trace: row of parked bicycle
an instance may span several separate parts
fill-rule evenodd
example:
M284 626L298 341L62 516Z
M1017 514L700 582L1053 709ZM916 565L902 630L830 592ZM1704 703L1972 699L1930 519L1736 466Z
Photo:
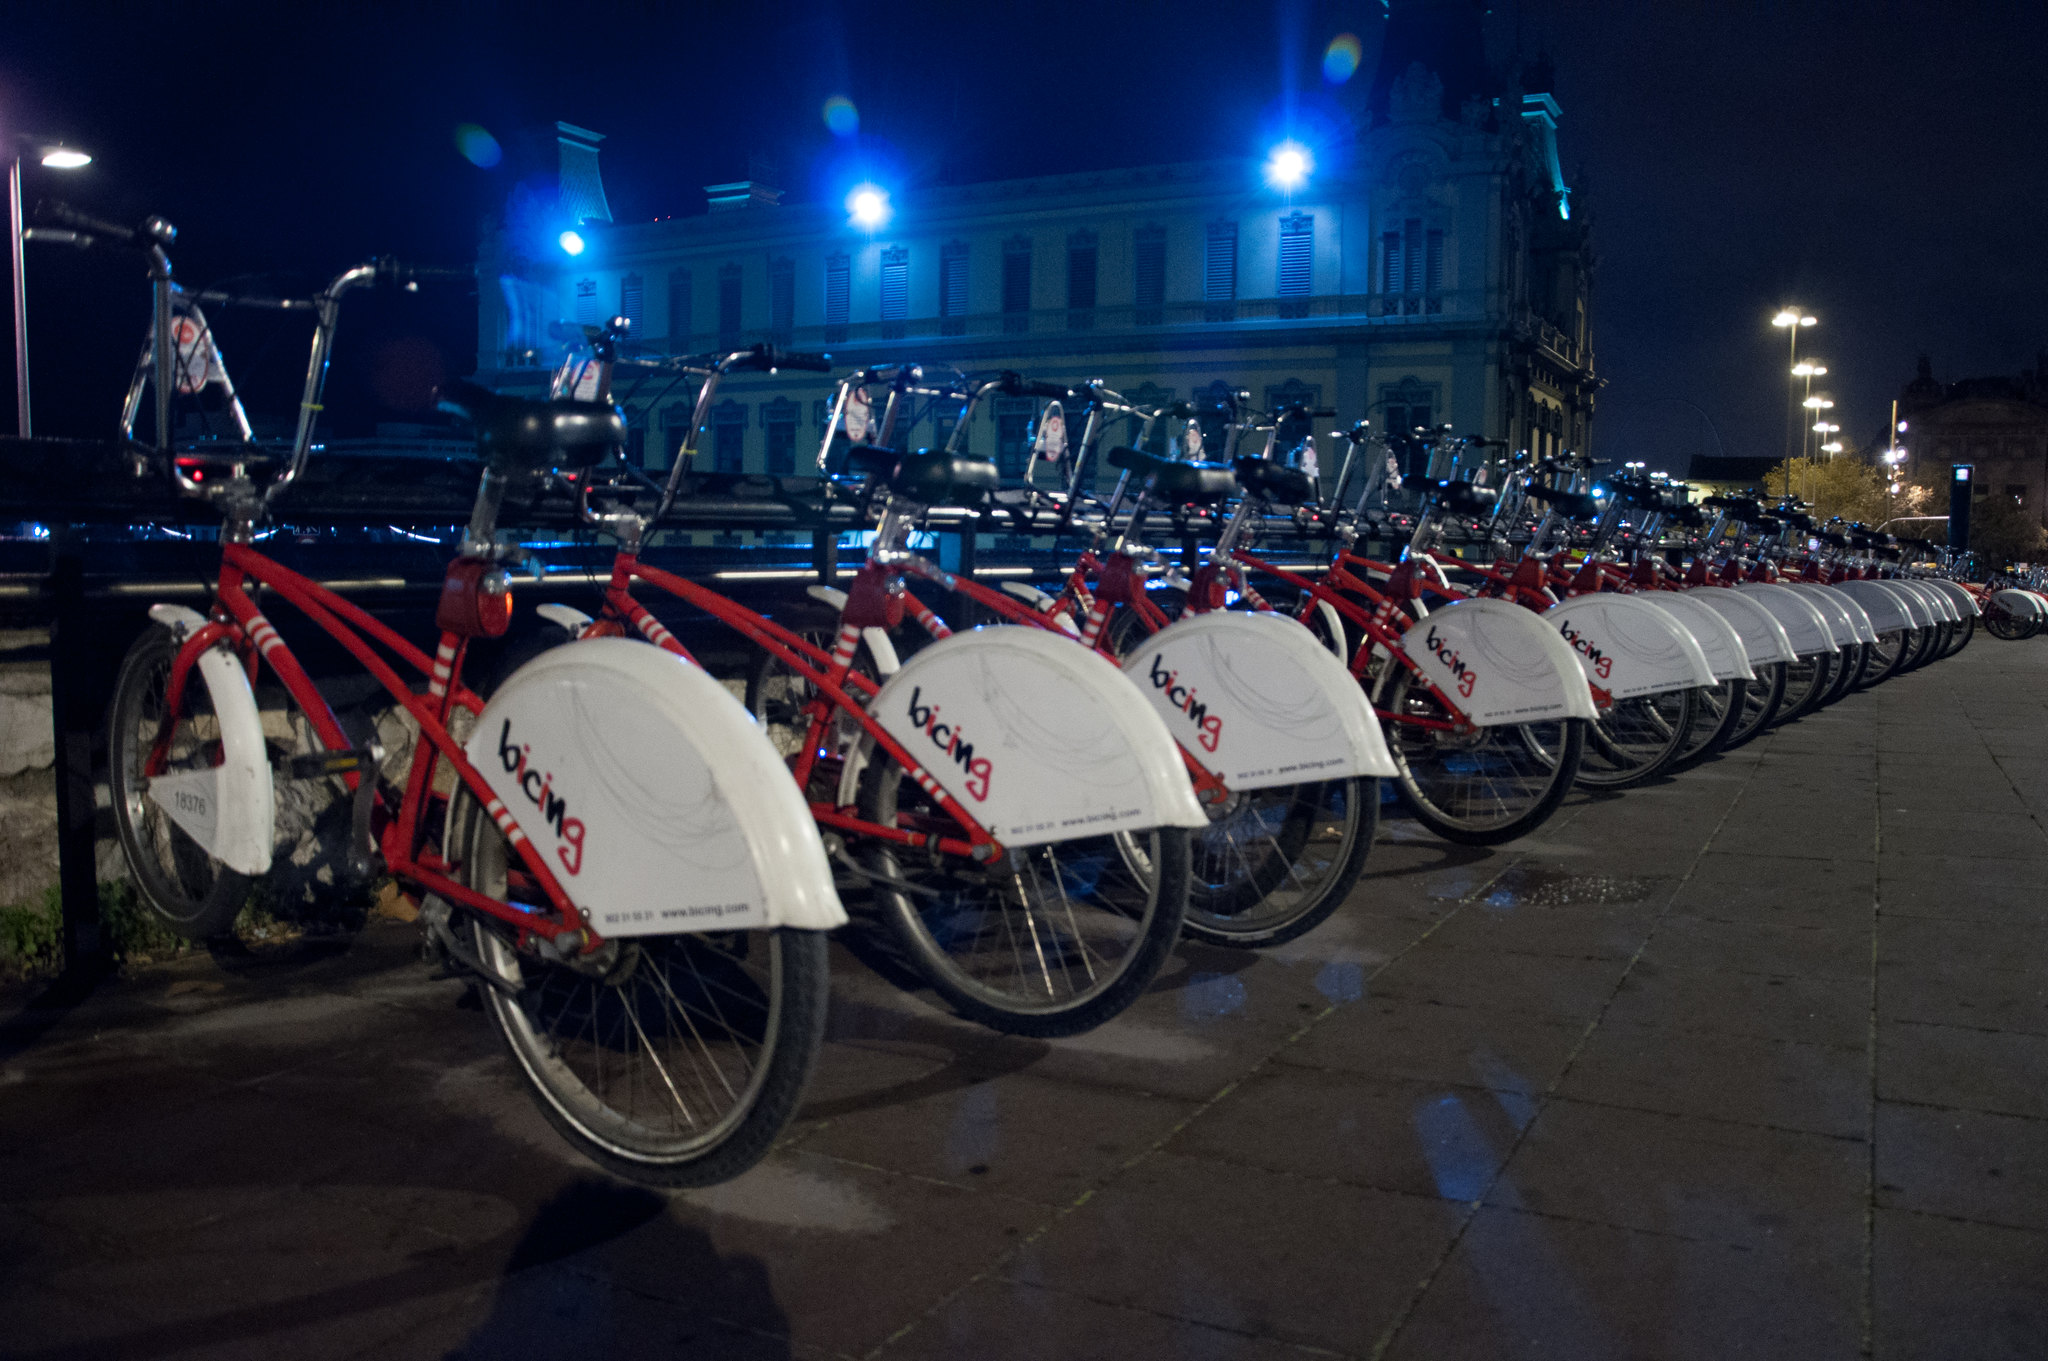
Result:
M309 307L317 326L294 450L275 469L233 442L178 452L164 472L222 515L220 576L206 611L158 604L118 679L109 733L112 810L135 879L155 913L196 938L226 930L276 856L280 782L321 784L349 808L355 878L390 875L417 897L432 954L471 979L550 1121L585 1154L621 1175L677 1186L732 1177L762 1156L794 1111L824 1035L828 932L848 922L840 894L867 905L960 1015L1013 1034L1066 1036L1109 1021L1144 992L1181 936L1252 949L1300 936L1344 902L1371 851L1385 779L1422 824L1458 842L1499 843L1538 828L1575 784L1617 789L1699 761L1852 692L1959 651L1981 614L2014 615L2040 597L1952 582L1877 536L1813 524L1798 507L1736 497L1693 507L1678 486L1630 471L1593 492L1588 459L1531 460L1438 430L1413 512L1389 509L1396 464L1387 435L1362 421L1323 439L1343 456L1333 481L1316 468L1318 410L1228 411L1220 460L1198 459L1202 412L1138 406L1106 387L883 365L840 377L819 462L873 528L860 568L773 618L640 557L682 490L721 378L736 371L830 371L829 359L762 348L709 357L622 358L623 321L592 330L542 399L448 383L440 402L472 427L483 466L472 514L438 600L436 639L419 643L257 550L254 531L307 464L342 295L414 277L385 260L343 273ZM497 525L505 496L549 478L617 548L594 613L544 598L537 632L487 695L464 679L471 642L505 635L514 616L507 569L523 552ZM952 573L911 546L933 506L965 506L1065 545L1073 566L1046 588ZM258 604L285 600L373 676L406 719L408 754L343 721ZM696 384L695 416L664 482L628 464L615 384L633 374ZM962 450L976 404L995 392L1044 400L1022 487ZM745 702L705 670L642 598L669 598L752 645ZM920 402L952 416L948 448L898 449ZM1278 523L1329 549L1320 561L1279 563L1258 542ZM1161 528L1212 542L1171 565L1147 540ZM1456 558L1440 548L1453 524L1493 549ZM295 721L264 724L257 687L280 694ZM1393 531L1407 544L1387 561L1365 551ZM952 630L966 608L1000 625Z

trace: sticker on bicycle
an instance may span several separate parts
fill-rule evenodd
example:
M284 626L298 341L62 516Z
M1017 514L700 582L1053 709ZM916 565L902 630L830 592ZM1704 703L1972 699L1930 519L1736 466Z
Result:
M878 693L869 710L923 771L960 809L1004 843L1021 846L1165 825L1203 826L1179 757L1159 720L1127 682L1088 651L1042 630L1004 628L956 635L920 651Z
M1575 653L1589 683L1618 700L1682 689L1712 686L1717 682L1702 650L1687 628L1668 612L1641 596L1604 593L1570 598L1543 613Z
M864 387L855 384L848 393L841 419L843 431L850 443L861 443L867 439L872 426L872 411L871 400Z
M1481 727L1595 716L1586 681L1557 633L1524 608L1488 598L1457 601L1411 623L1402 634L1401 647L1422 676L1456 707L1455 719Z
M1049 403L1040 417L1034 443L1034 452L1038 458L1049 463L1058 463L1064 458L1068 445L1065 419L1061 403L1055 400Z
M1234 791L1357 776L1391 776L1397 773L1363 691L1343 664L1298 623L1276 615L1218 612L1187 617L1143 642L1122 665L1183 747Z
M554 667L529 679L516 675L487 708L465 752L577 907L589 912L592 925L607 937L750 928L765 924L763 890L742 829L716 770L684 728L667 720L646 685L631 675L596 664ZM598 644L587 642L567 651L586 652Z

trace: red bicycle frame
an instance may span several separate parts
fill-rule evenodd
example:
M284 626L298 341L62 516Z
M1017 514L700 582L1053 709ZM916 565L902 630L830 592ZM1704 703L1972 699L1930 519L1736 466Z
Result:
M602 943L585 923L538 850L526 838L445 726L456 707L480 714L483 701L460 680L468 639L444 630L432 658L348 600L240 543L226 543L210 622L185 641L174 658L168 685L165 723L145 766L145 775L161 774L171 728L198 657L208 647L225 641L239 655L252 685L266 662L304 714L318 741L329 751L347 752L352 746L319 689L251 597L249 583L274 591L342 645L416 721L419 729L406 786L395 813L379 804L384 821L377 840L388 871L401 879L518 928L522 946L529 934L553 941L567 934L587 949ZM433 790L437 758L448 762L460 782L497 823L525 871L512 870L513 882L545 894L552 916L474 891L448 876L452 866L430 836L431 809L442 800ZM427 693L420 696L376 648L381 647L428 680ZM341 774L351 792L375 772L358 769Z

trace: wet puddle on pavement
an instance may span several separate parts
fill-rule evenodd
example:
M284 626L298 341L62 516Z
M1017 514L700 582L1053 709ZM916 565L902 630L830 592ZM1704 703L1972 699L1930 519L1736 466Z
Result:
M1508 911L1521 907L1600 906L1643 902L1657 890L1660 879L1618 875L1578 873L1549 866L1524 863L1509 867L1494 881L1480 903L1494 911Z

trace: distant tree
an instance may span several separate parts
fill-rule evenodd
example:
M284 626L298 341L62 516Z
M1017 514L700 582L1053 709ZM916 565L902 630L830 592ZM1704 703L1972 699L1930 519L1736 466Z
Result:
M1969 548L1984 556L1993 567L2002 568L2018 561L2040 561L2043 548L2048 546L2048 534L2037 515L2006 494L1993 493L1974 502L1970 513Z

